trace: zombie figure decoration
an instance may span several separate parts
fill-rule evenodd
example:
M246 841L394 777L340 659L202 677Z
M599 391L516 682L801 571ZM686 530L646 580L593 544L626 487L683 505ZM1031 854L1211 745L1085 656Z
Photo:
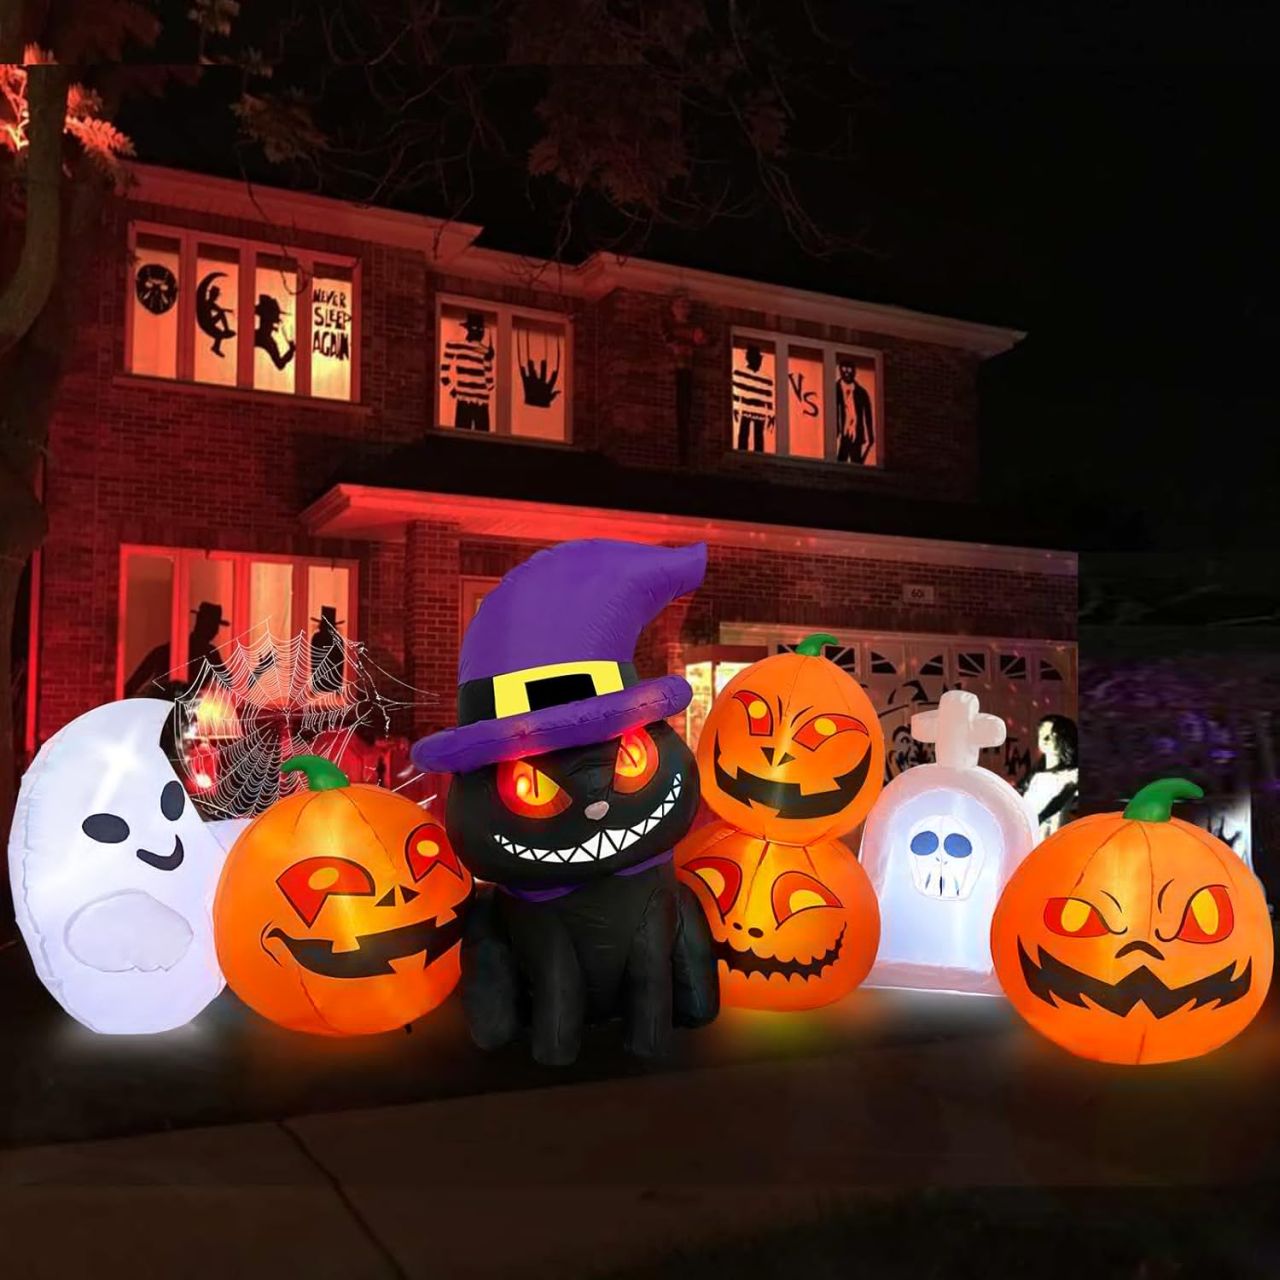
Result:
M482 1048L498 1048L529 1026L535 1060L564 1065L576 1059L584 1023L622 1017L628 1051L648 1058L666 1049L674 1025L699 1026L711 1020L719 1008L715 964L707 922L691 891L675 881L671 850L692 824L698 801L698 773L692 754L665 720L687 706L692 691L678 675L640 680L632 660L639 632L666 603L697 588L705 572L706 546L655 547L610 540L582 540L544 550L513 571L485 598L464 637L459 667L458 726L415 743L412 759L423 770L456 774L447 801L446 828L460 860L486 885L469 913L463 941L461 995L471 1035Z
M462 430L490 431L490 404L495 384L494 372L495 350L486 333L485 316L479 312L469 312L462 321L462 338L445 342L440 374L441 385L455 403L454 428Z
M866 464L875 442L874 419L871 396L865 387L857 381L857 364L850 358L841 356L838 363L838 375L835 386L837 445L837 461Z
M678 457L681 462L687 462L689 458L693 384L693 370L695 351L706 343L706 332L692 321L692 302L684 292L673 295L670 304L669 317L664 324L662 337L674 364Z
M283 314L277 299L262 293L255 308L257 323L254 336L254 346L264 351L278 370L284 370L294 358L296 346L294 340L288 340L282 350L278 333L283 323Z

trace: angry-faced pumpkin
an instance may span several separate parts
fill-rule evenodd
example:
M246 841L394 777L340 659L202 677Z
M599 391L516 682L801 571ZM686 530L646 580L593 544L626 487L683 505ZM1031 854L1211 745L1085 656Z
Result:
M794 652L775 654L741 671L716 698L702 730L697 751L703 798L716 814L739 829L766 840L802 845L833 839L853 829L863 820L883 787L884 743L876 711L857 681L822 655L823 643L834 643L834 637L818 634L801 641Z
M842 999L867 977L877 953L880 928L878 905L868 877L852 853L836 840L808 846L774 843L740 831L726 823L713 823L692 833L677 849L677 875L692 888L709 921L719 970L721 1003L731 1006L782 1011L811 1009Z
M374 785L350 785L341 770L321 756L299 756L282 767L305 772L309 789L281 799L251 824L235 843L223 870L213 908L218 957L229 985L242 1000L267 1018L295 1030L332 1035L368 1034L400 1028L424 1015L450 995L460 975L461 911L471 891L471 877L455 856L444 829L410 800Z
M1064 827L1032 851L1007 884L994 915L991 936L994 963L1004 991L1019 1013L1037 1030L1077 1055L1114 1063L1154 1063L1194 1057L1218 1047L1239 1033L1257 1013L1269 987L1273 964L1272 930L1262 886L1237 854L1205 831L1171 816L1173 801L1203 795L1197 785L1169 778L1143 787L1123 812L1084 817Z

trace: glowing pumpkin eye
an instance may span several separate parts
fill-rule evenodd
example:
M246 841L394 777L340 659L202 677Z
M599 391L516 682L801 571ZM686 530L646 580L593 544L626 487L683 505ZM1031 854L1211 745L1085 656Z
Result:
M729 859L713 856L704 856L693 859L684 865L682 869L697 876L711 892L722 918L727 916L737 898L742 882L742 871L738 864Z
M660 752L647 731L641 728L627 732L621 739L615 768L613 786L617 790L627 795L641 790L651 781L657 770Z
M811 718L794 734L793 741L810 751L815 750L834 737L849 732L857 732L869 737L868 731L864 723L855 717L839 713L826 713Z
M548 818L562 812L570 806L572 800L555 781L526 760L501 762L498 769L498 787L500 798L509 810L525 817Z
M795 871L783 872L775 881L770 895L775 918L779 927L788 919L802 911L818 907L839 907L843 905L833 892L819 881L805 873Z
M1089 903L1079 899L1068 897L1056 897L1048 900L1045 906L1043 918L1045 926L1051 931L1061 936L1072 937L1098 937L1112 932L1097 909Z
M414 881L419 881L437 866L442 866L461 880L462 876L461 867L444 830L435 823L428 823L417 827L406 840L405 853L407 866Z
M1234 925L1234 912L1228 889L1222 885L1214 885L1200 889L1188 901L1179 930L1176 936L1179 940L1195 943L1211 943L1223 940L1232 932Z
M752 736L765 736L772 735L774 731L773 713L764 699L755 693L745 690L740 690L734 694L734 698L743 706L747 714L749 731Z
M308 927L313 925L325 902L332 896L372 896L375 891L374 881L367 869L353 861L337 858L315 857L303 860L288 867L277 879L277 885L286 899Z

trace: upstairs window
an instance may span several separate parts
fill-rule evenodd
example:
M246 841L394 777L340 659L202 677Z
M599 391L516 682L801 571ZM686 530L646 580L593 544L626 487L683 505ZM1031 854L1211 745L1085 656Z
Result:
M566 316L466 299L441 297L437 307L437 426L446 429L564 442L569 440L570 328Z
M731 447L736 450L866 467L879 466L882 458L881 361L879 353L861 348L746 330L733 331L731 365Z
M127 310L126 369L138 375L347 401L358 399L358 319L359 265L354 259L222 238L194 231L135 224L130 229L132 287Z

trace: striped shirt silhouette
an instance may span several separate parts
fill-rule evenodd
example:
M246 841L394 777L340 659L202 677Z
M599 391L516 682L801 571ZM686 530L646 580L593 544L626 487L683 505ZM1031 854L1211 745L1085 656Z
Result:
M441 385L448 387L460 403L487 407L494 387L494 348L484 341L463 340L446 342L441 367Z
M734 368L732 376L732 401L735 415L752 416L770 419L774 417L774 382L771 377L745 368Z

